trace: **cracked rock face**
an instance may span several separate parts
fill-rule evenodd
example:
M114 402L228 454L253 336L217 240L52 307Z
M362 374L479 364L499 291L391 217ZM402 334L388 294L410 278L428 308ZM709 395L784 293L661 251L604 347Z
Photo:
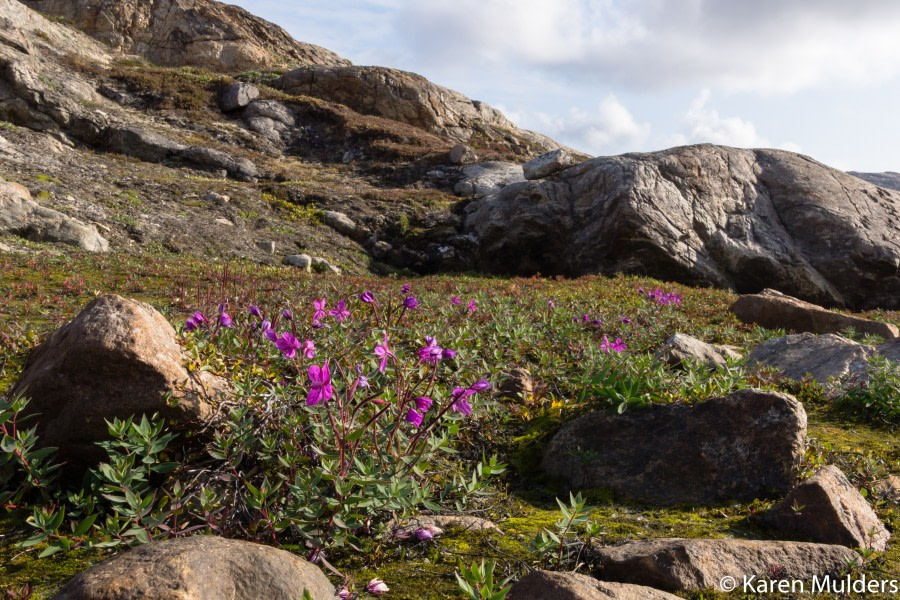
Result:
M350 65L349 61L321 47L296 41L281 27L254 16L242 8L208 0L101 0L93 2L73 2L69 0L24 0L25 5L43 13L65 18L76 27L120 52L140 55L159 65L172 66L189 65L224 71L237 71L258 68L295 66L299 64Z
M768 287L817 304L857 308L900 308L900 193L880 188L800 155L779 150L746 150L699 144L654 153L595 158L568 169L552 179L512 185L471 205L464 230L480 239L477 267L488 271L529 275L534 273L572 275L624 272L733 289L742 293L754 293Z

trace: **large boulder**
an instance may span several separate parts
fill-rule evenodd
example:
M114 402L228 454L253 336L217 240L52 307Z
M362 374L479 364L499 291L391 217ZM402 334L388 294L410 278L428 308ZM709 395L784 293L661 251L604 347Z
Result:
M568 423L555 435L544 454L543 467L548 474L566 479L575 488L606 488L617 494L656 505L703 504L729 500L747 500L788 492L793 482L793 472L804 457L807 419L803 406L788 394L755 390L743 390L695 405L679 403L629 410L619 416L600 412L585 415Z
M174 330L163 315L147 304L113 295L100 297L88 304L74 320L52 333L29 357L24 370L12 393L21 393L30 399L27 411L37 414L38 434L43 445L58 447L61 457L74 463L88 463L103 456L95 442L108 437L105 420L158 412L181 426L199 423L211 414L210 397L227 389L223 381L205 371L188 372L184 366L185 360Z
M228 598L239 600L300 600L307 591L313 600L337 600L334 587L318 567L287 551L249 542L225 539L213 536L198 535L148 544L123 552L77 575L54 596L53 600L130 600L138 597L144 600L220 600Z
M819 470L814 476L800 483L781 501L761 516L765 523L782 533L808 541L883 551L886 547L890 535L861 494L837 467L829 465Z
M105 252L109 250L108 241L100 235L96 227L52 209L41 206L33 200L28 190L19 184L0 180L0 234L12 234L37 242L56 242L77 247L92 252Z
M405 123L459 142L465 142L477 135L490 139L496 138L517 146L524 144L533 147L540 153L561 147L547 136L519 129L499 111L482 102L472 100L457 92L435 84L418 74L382 67L361 66L329 67L310 66L300 68L285 74L275 83L276 87L290 94L311 96L346 105L359 113L379 116Z
M665 538L627 542L618 546L596 548L596 556L601 566L600 575L606 580L643 585L671 591L698 590L710 588L734 591L735 587L727 589L730 585L741 586L746 578L772 578L802 580L809 583L813 578L841 574L852 561L861 562L859 555L845 546L795 542L725 539L687 539Z
M71 24L119 52L140 55L157 64L169 66L191 65L221 71L243 71L262 68L293 67L300 65L350 65L348 61L321 47L296 41L284 29L251 14L240 7L211 0L102 0L91 2L72 2L68 0L24 0L24 4L42 13L64 18Z
M523 165L523 172L526 180L533 180L545 178L573 165L578 164L579 160L563 149L557 149L535 158Z
M645 586L601 581L580 573L536 570L521 579L513 585L507 596L508 600L677 600L677 596Z
M464 167L461 169L464 176L454 187L454 193L461 195L468 195L483 196L495 194L508 185L524 181L522 165L497 161L489 161Z
M510 186L469 206L464 230L481 240L474 266L487 271L517 274L566 275L632 273L755 293L767 287L819 304L864 308L900 308L900 193L880 188L797 154L785 151L739 149L709 145L696 145L652 153L595 158L565 170L553 178Z
M747 357L747 365L759 364L777 369L786 377L798 380L808 374L821 383L827 383L829 379L847 376L865 372L868 360L875 352L875 348L833 334L817 335L810 333L802 333L775 338L756 347Z
M732 304L729 310L745 323L754 324L770 329L784 329L821 334L840 333L851 328L860 334L873 334L888 339L897 338L900 332L894 325L845 314L834 312L817 305L803 301L770 289L766 289L758 294L744 295Z
M259 89L254 85L239 81L228 86L222 93L220 100L220 106L223 111L227 112L239 109L245 107L259 96Z
M729 346L710 344L684 334L676 333L669 337L655 354L656 359L670 366L680 366L687 360L695 361L710 368L722 368L727 366L728 360L740 360L741 354Z

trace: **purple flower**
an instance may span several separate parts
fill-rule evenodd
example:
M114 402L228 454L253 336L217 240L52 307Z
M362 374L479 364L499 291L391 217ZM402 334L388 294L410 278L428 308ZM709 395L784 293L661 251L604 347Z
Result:
M196 330L200 324L205 323L205 318L201 312L195 312L192 316L188 318L185 325L185 329L189 332Z
M412 296L408 296L404 301L404 307L407 309L414 309L418 307L418 302L416 298Z
M587 314L583 314L581 321L586 323L590 321L590 316Z
M249 308L249 314L254 317L258 318L262 318L262 314L260 308L254 305Z
M481 392L490 389L491 385L487 380L481 379L467 389L477 392Z
M432 398L422 396L421 397L417 397L414 401L417 410L423 413L429 410L433 402Z
M411 423L417 427L421 427L423 420L423 414L422 414L411 408L408 412L405 418L407 422Z
M459 305L463 302L459 296L452 296L451 299L451 304L454 305Z
M352 595L352 594L349 589L345 586L343 586L338 593L338 597L342 600L348 600Z
M328 314L332 316L336 319L338 323L341 323L345 318L349 317L350 313L346 308L346 302L342 300L338 302L338 303L336 308L330 310ZM324 302L323 305L324 308Z
M431 364L436 365L439 360L443 357L444 349L437 345L435 338L426 335L426 345L418 350L417 354L420 360L420 361Z
M370 304L374 303L374 299L373 295L371 291L365 291L364 293L359 296L360 300L365 303Z
M553 309L555 308L555 302L552 300L548 300L548 308L552 310Z
M410 291L411 287L409 284L404 284L401 289L401 293L403 294L407 294Z
M384 373L387 363L388 356L389 357L397 358L390 350L388 346L388 337L385 331L383 338L383 344L375 347L374 350L375 355L381 359L379 366L379 372Z
M624 316L620 319L623 324L630 324L633 322L632 319L626 316Z
M313 317L313 325L317 327L321 325L320 321L326 316L325 310L326 302L326 297L314 301L314 305L315 311Z
M431 526L425 526L417 529L414 533L415 537L420 541L426 541L432 539L437 535L443 532L440 528L435 527Z
M308 368L308 374L310 381L310 389L306 400L307 406L314 406L324 401L326 402L332 398L333 391L330 379L330 370L327 362L321 367L313 365Z
M233 321L232 317L225 312L222 312L219 316L218 320L220 325L227 328L232 326Z
M453 401L451 408L451 410L462 414L468 416L472 414L472 408L470 403L468 399L464 396L463 396Z
M603 341L600 346L601 350L606 353L615 352L617 353L622 352L627 348L621 338L616 338L614 342L610 342L610 341L606 335L603 336Z
M273 340L277 348L283 353L286 358L293 358L296 354L296 352L301 346L300 342L289 332L285 332L279 337L277 337ZM267 332L267 337L272 338Z
M474 314L477 310L477 304L475 299L473 299L469 301L468 306L468 311L469 309L470 314Z
M287 320L289 320L289 321L293 319L293 315L291 311L285 308L282 312L282 317Z
M445 348L442 351L441 359L451 359L455 357L456 355L456 351L451 349Z
M364 388L368 388L370 384L367 377L362 374L362 369L361 365L357 364L356 366L356 370L358 374L358 378L356 384L359 387Z
M304 343L302 352L306 359L313 359L315 356L315 346L313 340L306 340Z
M389 589L385 582L377 578L373 578L367 585L367 591L374 595L380 595L389 591Z
M602 319L595 319L590 323L594 326L597 327L601 326L603 322Z

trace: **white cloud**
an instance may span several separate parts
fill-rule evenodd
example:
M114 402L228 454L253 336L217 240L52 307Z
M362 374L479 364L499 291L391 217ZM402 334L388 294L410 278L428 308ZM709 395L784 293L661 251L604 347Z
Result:
M614 95L610 94L600 102L595 111L589 112L579 108L571 108L566 115L549 115L545 113L536 113L532 119L524 119L522 125L540 131L569 146L594 154L608 154L632 148L643 143L650 134L651 127L649 123L636 121L632 114Z
M707 89L702 91L692 104L685 116L685 121L689 129L687 139L694 143L710 143L742 147L765 147L770 145L766 139L758 134L755 125L751 122L734 116L728 117L721 116L718 111L707 106L711 92Z

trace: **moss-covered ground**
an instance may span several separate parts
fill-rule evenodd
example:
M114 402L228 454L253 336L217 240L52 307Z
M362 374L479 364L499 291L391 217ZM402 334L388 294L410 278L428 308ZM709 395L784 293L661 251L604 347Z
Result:
M496 451L511 468L497 484L495 494L476 503L475 513L498 522L501 532L477 533L450 532L426 543L370 538L362 551L341 550L328 558L333 565L362 584L377 575L391 586L390 598L462 598L453 576L458 564L494 558L504 576L519 576L540 562L529 548L532 538L561 518L555 499L569 496L556 482L543 480L536 470L542 444L565 419L603 404L588 378L599 362L596 349L603 334L623 337L628 345L627 360L639 361L676 331L745 349L779 332L767 332L738 323L726 310L735 297L729 293L627 277L590 277L577 280L503 279L462 276L421 278L412 282L421 302L458 296L478 298L478 332L471 350L494 377L506 366L528 366L537 382L533 395L510 403L501 423L476 423L481 439L472 451ZM218 264L165 254L96 256L54 251L35 245L31 254L0 254L0 394L7 392L20 373L29 350L98 294L115 293L151 302L174 322L182 322L191 310L223 294L234 300L300 307L315 295L350 296L365 288L383 292L403 283L392 279L318 277L248 263ZM792 391L804 402L810 419L807 471L826 463L838 464L857 486L867 490L876 479L900 471L900 444L892 427L833 405L816 385L777 382L764 372L754 381ZM653 537L767 537L754 522L753 514L766 508L772 500L704 507L653 508L634 504L599 490L586 490L591 518L603 528L597 539L607 543ZM24 527L22 513L0 514L0 593L32 583L38 599L51 596L69 577L108 555L100 551L78 551L39 560L40 546L24 550L15 546ZM697 401L722 382L686 382L675 379L655 383L654 401L671 401L683 396ZM666 311L648 306L637 290L658 287L684 295L682 307ZM893 544L886 553L869 558L868 570L884 578L900 573L900 544ZM537 336L520 317L526 312L559 319L556 336ZM895 505L880 503L875 509L893 532L900 526L900 513ZM575 323L560 315L583 314L605 321L602 330ZM897 312L872 312L872 317L900 324ZM694 598L724 598L728 595L705 592L688 596ZM555 316L546 305L551 298L556 303ZM629 324L620 322L626 315L640 322ZM585 554L583 570L590 570L590 558Z

